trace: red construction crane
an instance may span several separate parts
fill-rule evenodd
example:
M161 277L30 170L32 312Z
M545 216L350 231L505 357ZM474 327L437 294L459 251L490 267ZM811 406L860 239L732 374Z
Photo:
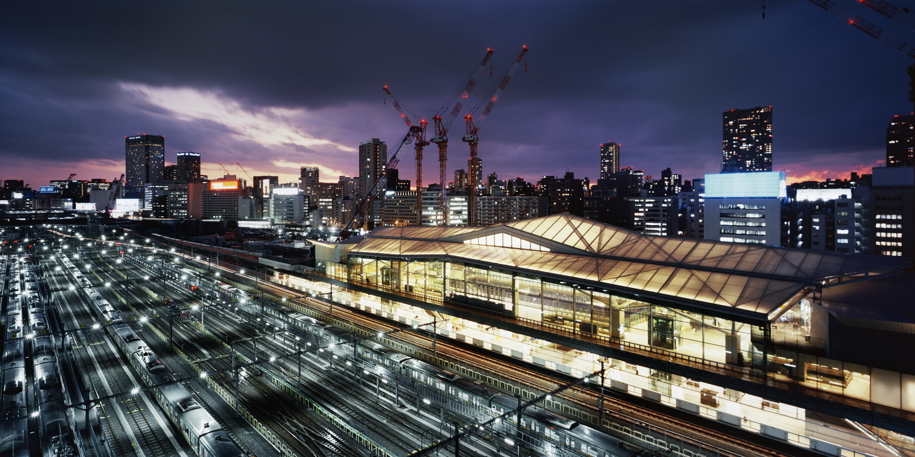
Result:
M424 147L430 144L425 138L425 134L428 123L427 121L420 119L420 127L414 126L409 114L413 112L409 110L395 97L386 84L383 88L386 95L385 104L388 96L392 98L392 104L398 112L405 123L411 130L415 129L415 147L416 177L415 179L417 192L416 199L417 203L416 206L419 217L418 225L421 225L422 203L422 180L423 174L422 170L423 154ZM419 118L414 112L413 117Z
M809 1L845 21L856 28L911 58L915 58L915 47L896 37L887 32L880 27L856 15L852 14L831 0L809 0ZM907 9L900 9L883 1L875 0L856 0L859 2L892 19L896 19L907 25L912 22L902 15L900 11L907 13ZM907 70L910 77L910 85L909 100L915 107L915 65L910 65Z
M482 106L482 102L474 108L472 112L464 117L465 123L465 135L461 140L469 144L470 152L470 179L469 220L469 226L476 226L476 209L475 205L477 189L478 151L478 133L484 121L485 121L507 85L511 81L513 74L528 51L528 46L524 45L521 52L505 72L498 83L483 100L489 100L476 122L473 121L473 114Z
M915 22L908 7L901 8L882 0L856 0L860 3L872 9L882 15L904 25L909 28L915 28Z
M447 225L448 221L446 209L446 194L445 188L447 169L447 161L448 131L452 122L460 113L464 105L464 100L468 99L477 84L479 77L483 71L488 66L494 50L489 47L484 57L458 89L433 118L435 131L435 135L430 141L438 146L439 152L441 193L440 198L440 208L443 219L441 225ZM447 118L443 119L441 116L448 112Z
M226 176L227 175L231 175L230 171L228 169L224 164L220 163L219 162L220 167L224 170Z

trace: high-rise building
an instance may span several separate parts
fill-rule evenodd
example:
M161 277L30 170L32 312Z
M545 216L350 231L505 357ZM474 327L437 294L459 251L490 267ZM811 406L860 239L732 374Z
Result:
M130 189L141 191L146 183L157 183L165 179L165 155L164 136L143 134L125 137L125 148L126 168L125 172L126 186Z
M542 215L549 214L569 213L581 217L584 212L584 197L585 189L590 187L587 178L583 179L576 179L573 172L567 172L564 177L558 178L551 176L545 176L539 181L538 186L540 195L547 197L546 201L547 207L538 209L538 214Z
M300 188L303 190L305 195L314 195L314 187L319 181L319 169L316 167L301 167L300 172Z
M269 203L273 188L279 185L279 178L276 176L254 176L253 181L254 195L256 208L255 209L255 213L258 217L263 218L269 217L269 213L270 207Z
M613 142L600 144L600 179L608 179L609 175L620 172L620 145Z
M304 194L302 190L296 187L276 187L272 189L269 215L276 222L291 222L300 223L304 218Z
M904 257L910 261L915 259L915 167L881 167L873 169L873 185L871 197L872 231L872 246L871 253L879 255Z
M745 109L733 109L723 113L723 159L721 171L725 173L736 172L761 172L772 171L772 106Z
M360 196L365 196L372 188L377 180L381 177L384 172L387 161L387 144L376 137L359 145L359 178Z
M467 186L470 186L471 173L475 173L475 180L477 188L481 186L485 185L483 178L483 159L478 157L477 156L475 168L473 162L472 164L472 159L468 159L468 178Z
M677 236L679 229L678 202L676 196L647 196L628 198L630 229L646 235L665 236Z
M896 114L891 121L887 129L886 162L886 167L910 167L915 166L915 114L902 116Z
M179 174L177 165L166 165L164 172L164 181L175 181L179 180Z
M467 174L464 169L455 170L454 175L453 190L458 190L462 191L466 188L467 184L467 178L468 180Z
M361 143L359 146L359 196L362 197L370 193L376 182L381 178L385 171L387 160L387 147L386 143L377 138L372 139ZM376 219L376 213L374 205L366 211L369 214L364 215L367 228L372 228Z
M200 165L201 167L200 153L188 151L177 153L177 179L180 180L190 182L200 182Z
M783 242L782 235L782 202L787 196L784 172L767 172L765 173L726 173L705 175L705 215L706 219L704 235L705 240L773 246L781 246Z
M243 195L243 189L241 181L233 175L226 175L222 179L209 181L207 188L203 193L203 219L238 220L240 213L240 201Z

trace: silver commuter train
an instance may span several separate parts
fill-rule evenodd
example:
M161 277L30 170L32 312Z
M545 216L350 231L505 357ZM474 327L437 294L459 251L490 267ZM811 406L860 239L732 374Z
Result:
M242 457L247 455L229 436L228 434L209 412L199 404L187 388L176 381L173 375L142 339L136 334L104 297L90 285L82 288L91 298L97 314L107 323L106 330L114 339L117 345L139 374L170 421L179 429L199 457ZM74 267L70 267L70 272L79 271Z

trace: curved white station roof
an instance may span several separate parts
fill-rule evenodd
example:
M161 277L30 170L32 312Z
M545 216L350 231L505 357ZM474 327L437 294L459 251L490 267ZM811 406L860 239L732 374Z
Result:
M889 258L727 243L690 239L650 236L566 214L560 214L487 227L379 227L356 245L351 254L397 258L437 257L495 266L517 271L596 283L637 293L654 294L759 313L770 314L807 286L835 283L843 278L864 276L902 270L903 262Z

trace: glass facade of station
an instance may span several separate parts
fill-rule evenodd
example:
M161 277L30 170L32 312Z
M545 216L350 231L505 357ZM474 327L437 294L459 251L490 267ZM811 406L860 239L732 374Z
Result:
M786 431L786 440L808 448L813 440L821 439L858 452L843 452L848 456L882 455L881 448L865 444L863 454L860 440L807 416L805 409L631 363L618 359L610 359L606 361L608 370L605 385L640 397L656 395L661 403L671 407L689 410L711 419L720 420L736 417L736 426L759 433L764 425ZM491 326L368 294L334 288L334 302L410 325L424 325L436 319L438 336L465 342L494 352L576 377L583 376L600 368L600 356ZM628 314L631 325L623 324L622 335L630 332L650 343L651 333L647 324L653 319L671 320L674 328L693 330L692 321L678 319L680 312L669 308L656 310L648 304L620 299L601 293L591 293L590 313L593 317L595 308L618 312L624 322ZM695 331L701 335L722 334L729 326L736 327L739 338L752 338L752 333L740 332L749 325L715 318L702 318L709 324ZM278 273L273 281L306 292L327 293L328 285ZM346 279L346 267L341 264L328 264L327 274L336 274L339 279ZM866 385L868 377L868 367L846 367L861 370L851 375ZM569 306L558 314L581 311L584 319L585 306ZM724 353L726 346L710 343L707 352ZM421 292L419 279L426 275L413 275L413 292ZM694 348L693 341L699 341L695 335L690 339L683 338L684 344ZM372 259L351 259L356 264L372 264ZM441 271L450 262L431 262ZM841 363L820 358L815 363ZM662 346L671 344L662 337L657 336ZM440 276L432 273L435 285ZM638 311L627 314L626 307ZM621 305L614 308L614 299ZM366 277L365 284L374 280ZM608 328L605 334L612 334Z
M785 383L796 384L865 401L872 401L871 379L869 367L824 357L828 316L807 298L801 299L767 327L732 319L727 319L623 296L496 269L446 260L429 260L403 261L350 256L347 264L327 263L325 273L349 282L365 284L382 290L409 294L423 301L468 303L472 307L513 316L523 321L569 333L663 351L703 361L711 365L722 364L753 370Z
M915 375L846 361L830 355L830 315L818 298L818 288L899 272L904 267L889 260L762 246L758 247L697 240L647 236L568 215L552 216L489 227L411 227L378 229L356 244L319 246L316 252L318 272L354 284L432 304L441 304L536 329L673 363L701 368L849 406L871 409L878 405L897 409L890 414L903 416L915 411ZM799 418L798 408L765 400L745 402L750 396L615 359L616 381L657 393L672 402L680 400L731 413L745 407ZM597 355L581 353L550 341L542 341L450 316L446 335L573 375L592 371ZM368 294L351 293L350 304L409 323L429 322L432 312Z

